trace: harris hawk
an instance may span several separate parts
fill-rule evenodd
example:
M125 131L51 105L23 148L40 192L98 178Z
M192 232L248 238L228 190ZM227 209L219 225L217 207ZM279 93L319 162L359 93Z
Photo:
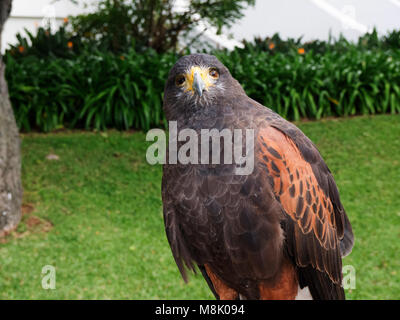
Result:
M237 174L237 164L228 162L214 163L166 163L163 167L162 192L164 222L167 237L176 263L185 281L187 280L187 269L195 272L199 269L217 299L290 299L301 298L303 293L307 293L313 299L345 299L342 283L342 258L351 252L354 239L351 225L341 202L338 190L332 175L316 147L300 129L271 110L248 97L239 83L231 75L228 69L214 56L203 54L192 54L179 59L169 73L165 88L163 106L168 122L176 121L178 131L188 128L199 134L205 129L229 130L252 129L254 133L254 169L248 174ZM226 144L219 144L221 157ZM167 160L172 151L167 149Z

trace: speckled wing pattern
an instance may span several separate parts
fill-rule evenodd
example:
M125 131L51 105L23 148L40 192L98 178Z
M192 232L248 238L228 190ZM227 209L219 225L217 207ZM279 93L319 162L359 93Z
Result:
M336 185L330 172L313 143L296 127L292 124L276 117L271 125L261 130L258 137L260 146L259 161L264 165L269 177L276 198L281 204L288 218L282 222L285 233L285 242L287 251L299 269L300 286L309 286L313 297L323 299L344 298L344 293L341 287L342 275L342 265L341 256L349 253L353 244L353 235L349 221L341 203Z

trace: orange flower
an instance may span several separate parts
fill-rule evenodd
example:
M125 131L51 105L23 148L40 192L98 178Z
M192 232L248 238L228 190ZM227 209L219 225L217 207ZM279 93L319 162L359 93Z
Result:
M68 41L67 45L69 49L72 49L73 47L73 42L69 41Z
M64 24L67 24L69 20L68 17L65 17L63 20Z
M122 54L120 57L121 60L125 60L125 58Z
M270 50L273 50L275 48L275 44L272 42L271 42L268 47L269 47Z
M18 49L20 53L23 53L25 50L26 49L22 46L19 46Z
M303 48L299 48L298 50L298 54L302 54L301 55L305 54L305 49Z

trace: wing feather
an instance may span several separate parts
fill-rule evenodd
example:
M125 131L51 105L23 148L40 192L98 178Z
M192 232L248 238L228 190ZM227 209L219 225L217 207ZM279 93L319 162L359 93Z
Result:
M283 228L286 233L286 240L287 250L299 268L308 274L303 278L310 282L312 270L316 270L314 281L329 281L340 287L342 279L341 263L341 250L348 251L353 241L341 245L346 233L352 235L350 223L346 224L347 218L339 197L333 178L315 147L308 140L302 152L291 136L274 127L270 126L259 130L259 138L260 152L257 158L269 172L274 193L285 211L287 218ZM323 290L314 282L310 287L318 297ZM299 129L290 128L286 131L295 136L303 135ZM332 292L329 284L320 283L319 286L326 287L327 291ZM332 298L328 293L323 298ZM325 173L321 172L320 167L324 169ZM333 292L337 292L336 288Z

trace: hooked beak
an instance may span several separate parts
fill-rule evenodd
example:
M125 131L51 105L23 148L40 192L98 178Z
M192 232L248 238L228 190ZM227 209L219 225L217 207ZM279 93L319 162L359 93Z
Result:
M201 97L206 86L201 76L199 71L196 70L194 73L193 84L194 91Z

